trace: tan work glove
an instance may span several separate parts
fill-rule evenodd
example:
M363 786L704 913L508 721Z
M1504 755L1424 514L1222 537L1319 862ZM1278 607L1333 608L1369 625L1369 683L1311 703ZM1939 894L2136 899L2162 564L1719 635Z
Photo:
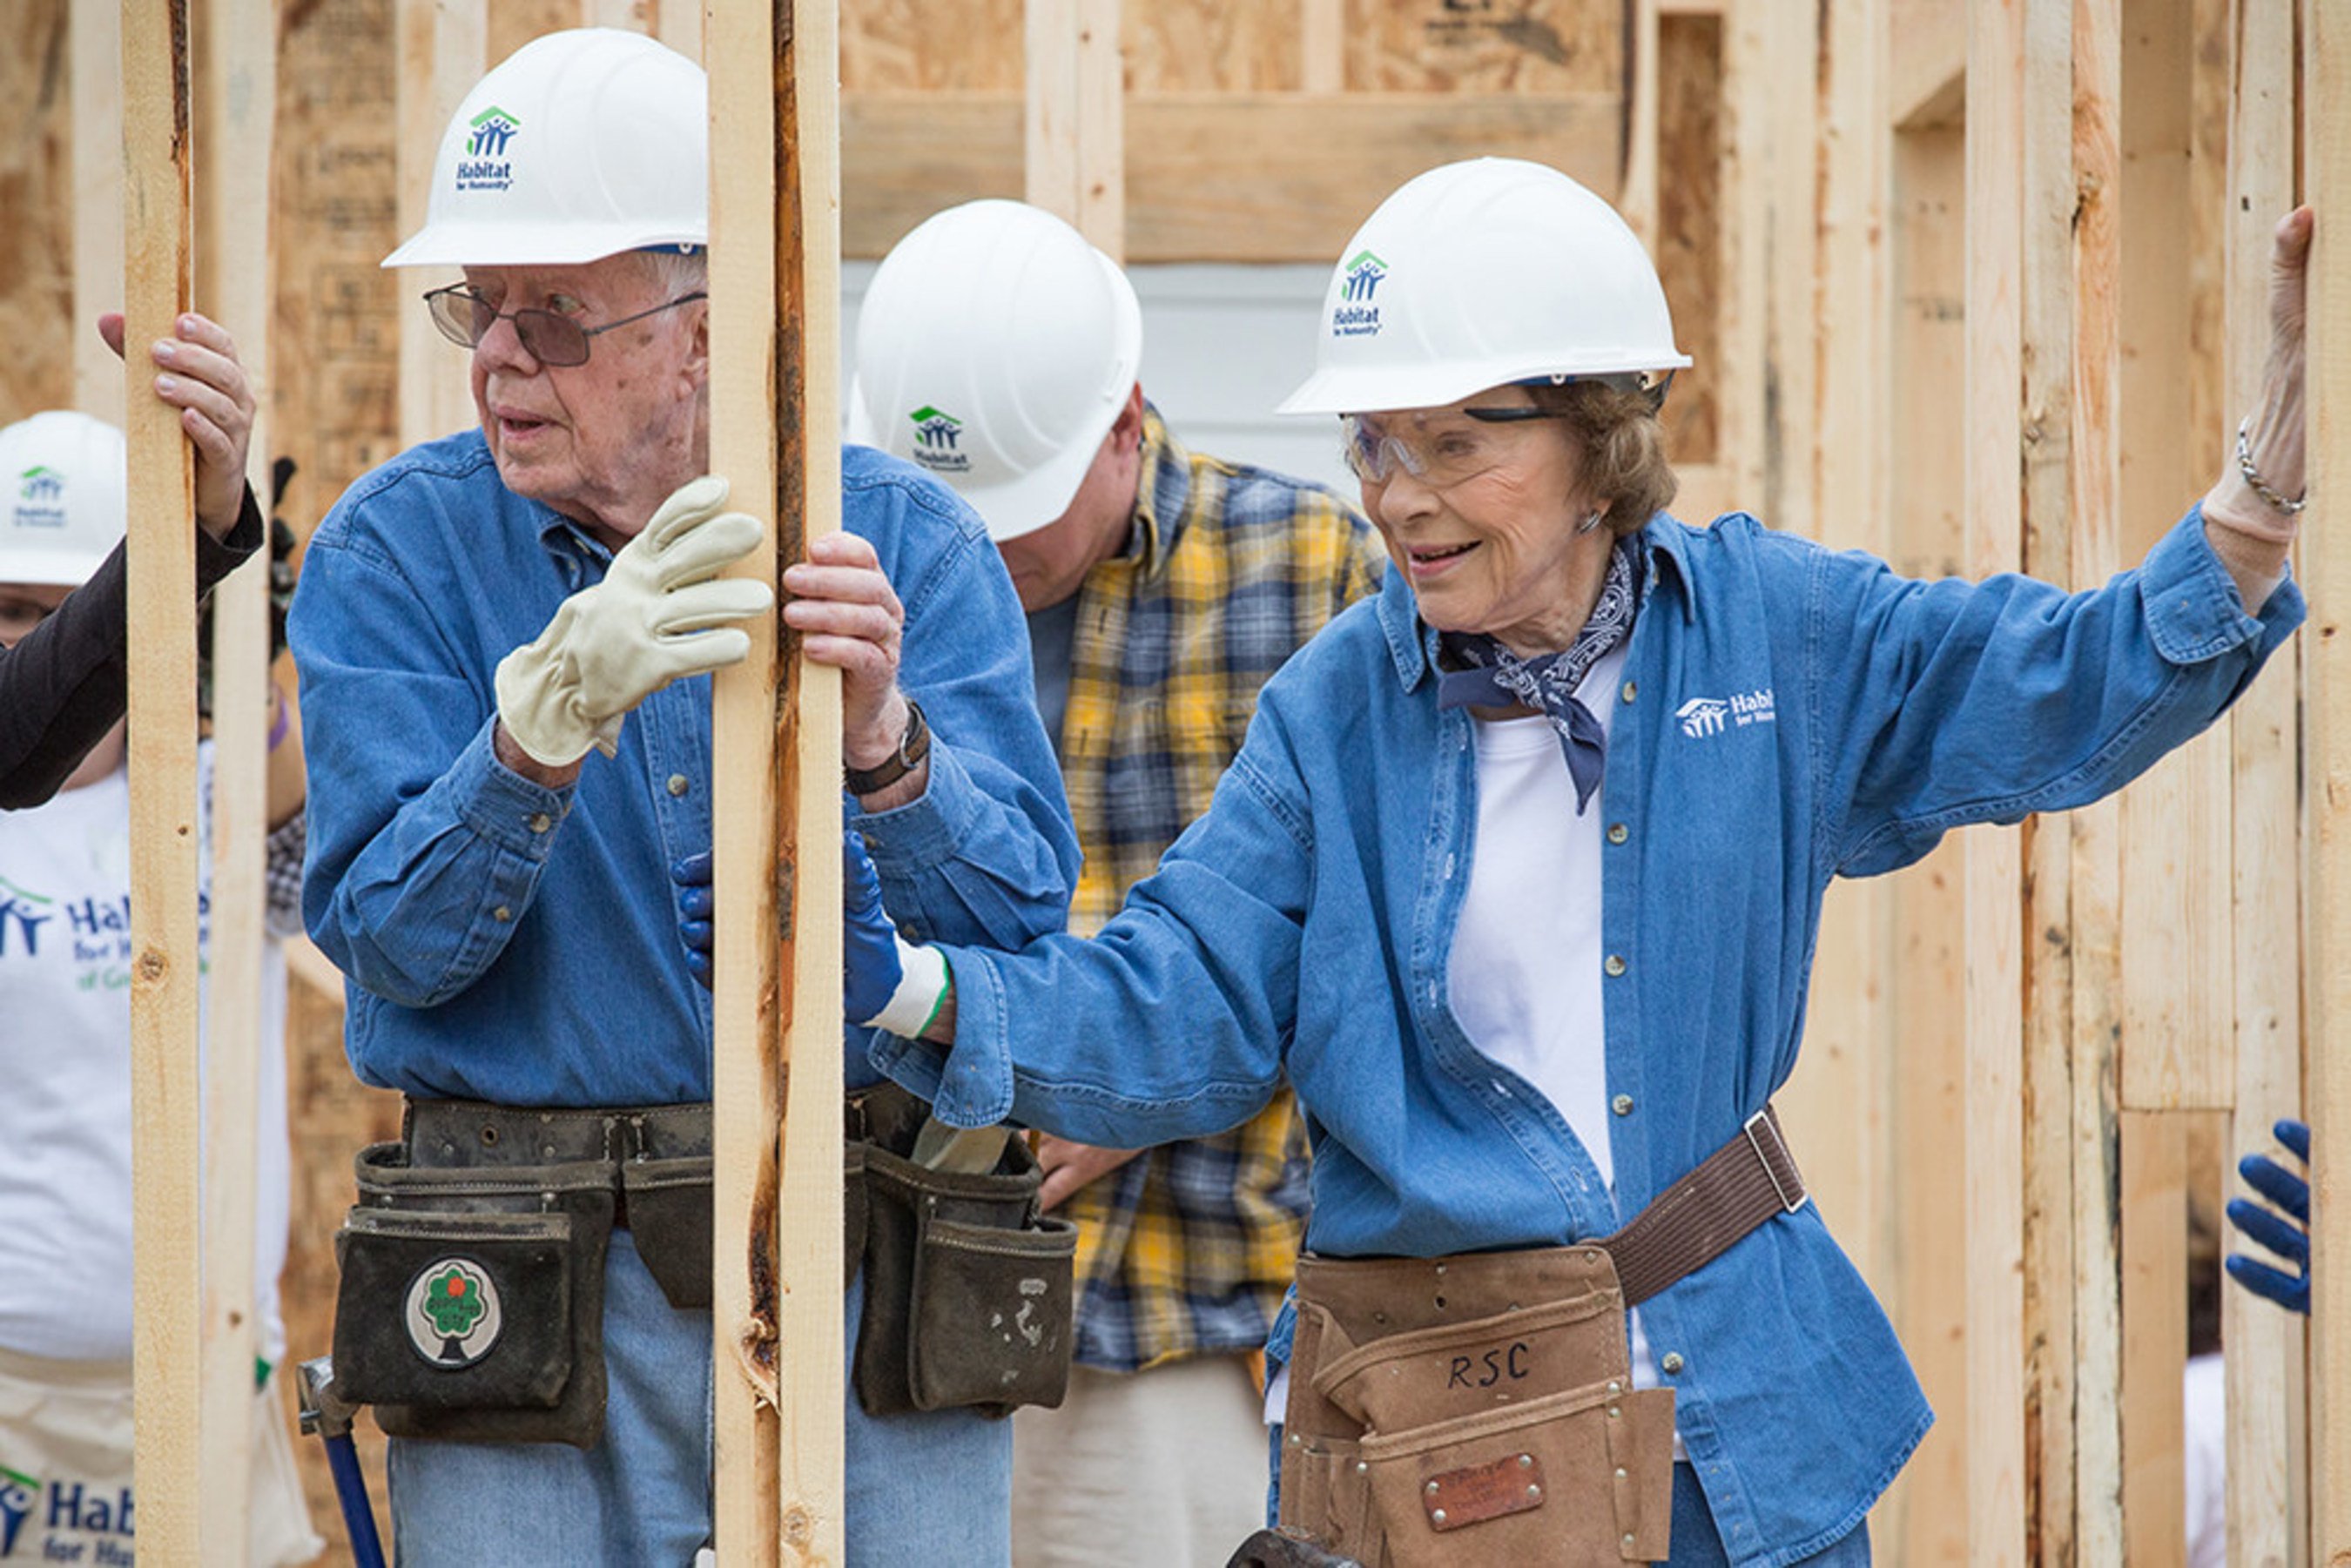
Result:
M749 579L716 579L716 574L754 549L762 537L761 524L745 513L723 511L729 489L724 478L705 476L684 486L664 501L646 527L616 555L604 580L566 599L539 637L502 659L496 675L498 715L511 738L545 767L563 767L579 760L593 746L612 756L623 716L645 698L675 680L743 661L750 649L747 632L723 623L765 613L774 602L770 586Z

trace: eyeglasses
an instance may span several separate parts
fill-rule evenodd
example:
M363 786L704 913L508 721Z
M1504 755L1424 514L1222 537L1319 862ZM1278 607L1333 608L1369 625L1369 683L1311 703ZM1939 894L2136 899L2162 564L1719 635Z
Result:
M1343 419L1343 455L1351 471L1364 484L1385 484L1399 467L1432 488L1449 488L1490 471L1508 458L1512 443L1503 427L1535 421L1569 417L1570 410L1531 406L1468 407L1430 417L1430 423L1409 432L1387 429L1355 415Z
M430 291L423 297L435 328L452 343L470 349L475 347L499 319L510 319L523 349L543 365L566 369L587 362L593 337L678 307L706 298L705 292L693 293L601 326L583 327L569 316L539 308L503 313L467 285L454 285Z

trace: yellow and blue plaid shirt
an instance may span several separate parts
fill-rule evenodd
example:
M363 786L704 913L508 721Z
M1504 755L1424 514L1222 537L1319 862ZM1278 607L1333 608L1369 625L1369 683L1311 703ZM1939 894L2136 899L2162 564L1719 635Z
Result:
M1207 810L1217 781L1239 749L1261 685L1346 604L1376 592L1386 561L1376 535L1338 494L1327 488L1187 452L1147 408L1134 534L1126 550L1093 568L1080 590L1060 751L1064 780L1084 860L1069 924L1081 936L1098 931L1191 821ZM1191 1354L1259 1351L1293 1272L1309 1199L1303 1133L1287 1091L1249 1123L1217 1136L1155 1147L1072 1196L1063 1212L1080 1224L1077 1361L1099 1368L1134 1372Z

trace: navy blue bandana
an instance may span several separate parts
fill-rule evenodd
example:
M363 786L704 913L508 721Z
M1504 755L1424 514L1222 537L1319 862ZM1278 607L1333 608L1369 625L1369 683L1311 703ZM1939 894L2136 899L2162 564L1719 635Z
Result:
M1614 549L1598 601L1573 645L1564 652L1528 660L1518 657L1489 634L1442 632L1439 648L1447 665L1439 674L1439 707L1527 706L1542 713L1560 738L1582 813L1600 784L1604 766L1605 733L1596 716L1573 694L1595 664L1628 637L1635 612L1635 549L1630 540L1620 540Z

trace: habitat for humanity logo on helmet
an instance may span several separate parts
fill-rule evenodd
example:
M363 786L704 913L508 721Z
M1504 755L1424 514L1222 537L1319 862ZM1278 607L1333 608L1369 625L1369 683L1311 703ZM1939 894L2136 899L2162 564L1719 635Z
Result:
M68 520L64 504L66 476L45 465L35 465L19 474L19 488L14 513L15 527L36 528L63 528Z
M1347 261L1340 289L1341 303L1333 312L1332 321L1332 336L1354 336L1377 334L1381 328L1380 309L1373 303L1376 289L1388 272L1387 265L1366 248Z
M12 1556L19 1533L35 1512L44 1484L37 1478L0 1467L0 1557Z
M457 162L455 169L456 188L461 191L505 191L512 185L512 163L506 156L509 143L521 128L519 120L494 104L469 120L470 132L465 144L465 155Z
M956 448L962 422L932 405L926 404L908 415L915 429L914 444L912 455L916 462L934 472L949 473L968 472L971 457Z

